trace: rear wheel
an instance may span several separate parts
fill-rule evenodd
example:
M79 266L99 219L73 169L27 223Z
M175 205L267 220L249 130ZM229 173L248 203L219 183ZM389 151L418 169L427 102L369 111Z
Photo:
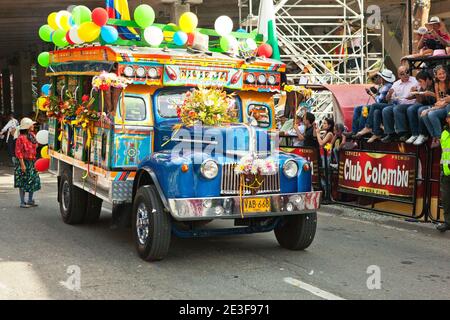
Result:
M73 225L82 223L86 212L87 206L88 193L77 187L73 185L70 171L67 170L62 173L60 183L60 210L63 221L67 224Z
M291 250L303 250L309 247L313 241L315 236L317 225L317 213L313 213L300 215L288 216L283 217L281 222L275 229L275 235L281 247Z
M132 223L133 236L138 254L143 260L150 261L155 261L162 260L167 254L169 249L171 237L171 222L169 214L165 212L161 200L154 185L140 187L136 194L133 206Z

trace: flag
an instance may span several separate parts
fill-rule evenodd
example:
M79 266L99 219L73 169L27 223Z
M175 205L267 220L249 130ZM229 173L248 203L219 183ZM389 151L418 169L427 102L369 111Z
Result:
M264 41L272 46L273 52L272 59L280 60L280 54L277 36L275 18L275 9L274 5L273 0L261 0L259 10L258 33L264 35Z
M113 19L130 20L130 15L128 3L128 0L106 0L106 9L108 13L109 18ZM121 38L129 40L139 40L139 34L133 28L125 27L118 26L117 29Z

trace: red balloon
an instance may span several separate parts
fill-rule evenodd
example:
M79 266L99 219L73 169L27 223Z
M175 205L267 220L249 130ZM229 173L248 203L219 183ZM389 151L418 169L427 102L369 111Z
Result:
M188 35L187 46L192 46L194 43L195 38L195 34L193 33L189 33Z
M50 159L40 158L42 159L38 159L35 163L35 167L38 172L44 172L48 170L50 165Z
M107 22L109 18L108 16L108 12L103 8L97 8L92 11L92 21L96 24L101 27L105 25L106 25Z
M258 49L257 54L258 56L263 57L269 58L271 57L273 53L273 49L271 45L267 44L262 44Z
M67 32L66 35L66 40L67 40L69 44L74 45L75 44L70 38L69 32Z

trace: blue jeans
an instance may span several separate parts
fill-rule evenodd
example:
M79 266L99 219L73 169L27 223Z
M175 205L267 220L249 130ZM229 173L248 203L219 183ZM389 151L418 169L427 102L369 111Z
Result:
M384 130L386 134L392 134L396 133L401 134L407 133L409 131L407 122L406 113L407 110L410 105L403 104L399 105L392 105L387 107L383 109L383 118Z
M424 117L422 117L425 124L430 134L433 138L440 138L442 134L442 123L443 119L445 119L447 114L450 112L450 105L448 105L444 108L443 108L436 110L431 111Z
M367 118L363 117L362 112L364 106L356 106L353 113L352 128L352 133L356 133L355 134L362 130L366 125Z
M381 110L382 110L389 105L388 104L382 103L376 103L369 106L369 114L367 118L366 127L369 128L373 129L374 133L376 131L381 131L380 124L381 126ZM376 122L376 118L378 118L377 120Z
M409 106L407 110L407 116L412 135L414 136L423 135L427 135L427 133L425 125L420 115L422 111L430 107L419 104L414 104L410 106Z

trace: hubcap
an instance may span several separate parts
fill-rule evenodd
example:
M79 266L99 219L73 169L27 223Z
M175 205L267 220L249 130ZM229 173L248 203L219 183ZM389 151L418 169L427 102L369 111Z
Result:
M70 201L70 186L68 182L69 181L64 181L62 188L62 203L64 211L66 211L66 213L69 209Z
M149 229L150 225L149 220L149 213L147 208L145 204L144 203L140 203L137 210L136 227L137 236L140 244L145 245L149 237Z

